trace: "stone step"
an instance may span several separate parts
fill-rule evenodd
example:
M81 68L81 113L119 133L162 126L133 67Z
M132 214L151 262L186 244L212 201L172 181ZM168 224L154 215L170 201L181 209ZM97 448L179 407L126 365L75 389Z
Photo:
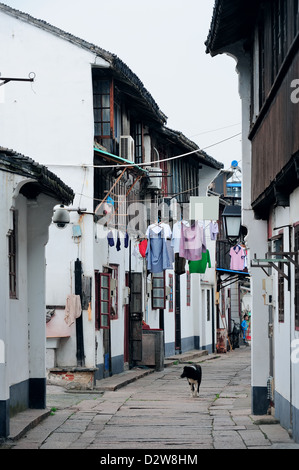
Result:
M199 359L205 357L203 356L208 356L208 351L206 350L192 350L194 351L189 351L184 353L173 355L166 358L164 362L164 365L168 365L172 364L177 361L180 363L196 362Z

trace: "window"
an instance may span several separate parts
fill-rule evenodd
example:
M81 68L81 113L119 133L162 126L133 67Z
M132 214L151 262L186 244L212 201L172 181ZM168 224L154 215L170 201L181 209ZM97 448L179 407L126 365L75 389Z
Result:
M259 23L258 33L259 49L259 109L261 108L265 100L265 51L264 30L265 32L264 24L265 26L264 17L264 13L262 10L262 16Z
M96 324L97 328L109 329L110 325L110 307L111 303L110 296L110 275L107 273L96 273L96 287L97 285L96 294Z
M295 329L299 331L299 269L296 265L295 270ZM295 252L299 252L299 225L296 225L295 230ZM297 257L297 263L298 261L298 255Z
M155 309L165 309L165 275L164 271L160 273L152 273L152 308Z
M93 82L94 115L94 133L95 137L102 139L108 139L113 137L113 82L110 82L110 80L97 80L96 78Z
M143 161L143 138L142 125L141 123L137 123L136 125L135 123L135 162L136 164L144 162Z
M169 286L170 290L169 297L169 312L173 312L173 275L171 274L169 274Z
M126 195L127 190L125 181L121 180L116 184L110 197L113 199L113 204L110 211L103 213L103 210L107 209L102 201L115 182L115 173L107 174L107 170L105 168L101 169L100 165L104 165L108 162L98 157L94 158L94 164L98 166L94 170L94 209L98 217L102 221L99 223L124 231L126 230L127 209L128 199ZM120 241L123 245L123 240ZM114 240L115 244L116 240Z
M207 321L210 321L210 315L211 307L210 292L211 292L209 288L207 291L207 296L206 300L207 304Z
M299 31L299 0L294 0L294 36L295 38Z
M11 299L16 299L17 297L17 252L16 248L17 242L16 243L17 238L16 231L16 213L17 212L13 211L13 227L8 236L8 247L9 269L9 294Z
M187 271L186 274L186 305L189 306L191 305L191 277L189 271Z
M118 265L110 264L112 265L107 266L103 269L104 273L105 273L109 274L110 278L110 320L113 320L118 319L118 286Z
M284 0L275 0L272 4L272 82L274 81L287 52L287 2Z

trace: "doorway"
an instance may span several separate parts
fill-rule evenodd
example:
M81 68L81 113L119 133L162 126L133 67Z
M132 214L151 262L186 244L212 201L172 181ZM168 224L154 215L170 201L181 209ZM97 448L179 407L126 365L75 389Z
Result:
M124 368L127 369L129 368L129 359L130 361L129 354L129 303L126 303L124 307ZM125 274L125 286L129 288L129 274L127 271Z

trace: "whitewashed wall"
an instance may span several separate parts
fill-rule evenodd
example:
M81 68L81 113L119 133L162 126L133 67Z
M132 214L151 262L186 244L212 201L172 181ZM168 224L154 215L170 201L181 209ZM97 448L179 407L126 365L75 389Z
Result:
M33 83L12 82L5 86L5 91L1 106L3 124L0 129L0 139L1 145L22 153L47 166L77 193L72 207L93 211L93 169L89 167L83 168L82 164L93 165L93 107L91 65L96 60L93 54L42 30L6 15L0 14L0 27L3 34L7 39L5 48L1 48L0 54L1 70L6 76L27 78L30 72L35 72L35 79ZM94 240L92 216L80 217L75 211L71 216L71 223L81 225L82 238L78 246L73 241L71 224L63 231L51 225L49 243L47 247L47 305L64 305L67 295L74 291L74 262L78 257L82 262L85 276L93 276L94 271L92 249ZM93 329L84 311L83 316L85 345L94 344ZM74 338L64 342L66 355L71 364L75 364ZM86 365L94 365L94 348L85 347Z

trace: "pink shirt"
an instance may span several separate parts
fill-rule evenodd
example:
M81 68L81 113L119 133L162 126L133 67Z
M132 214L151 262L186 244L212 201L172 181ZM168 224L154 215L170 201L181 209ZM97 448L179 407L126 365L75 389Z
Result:
M231 258L230 267L231 270L242 271L244 270L245 264L244 266L245 260L245 252L243 248L239 245L236 245L230 249L230 254Z
M206 247L205 234L203 228L197 223L193 226L188 227L181 223L181 233L179 253L180 257L184 258L187 260L194 261L202 259L202 251L206 252Z

